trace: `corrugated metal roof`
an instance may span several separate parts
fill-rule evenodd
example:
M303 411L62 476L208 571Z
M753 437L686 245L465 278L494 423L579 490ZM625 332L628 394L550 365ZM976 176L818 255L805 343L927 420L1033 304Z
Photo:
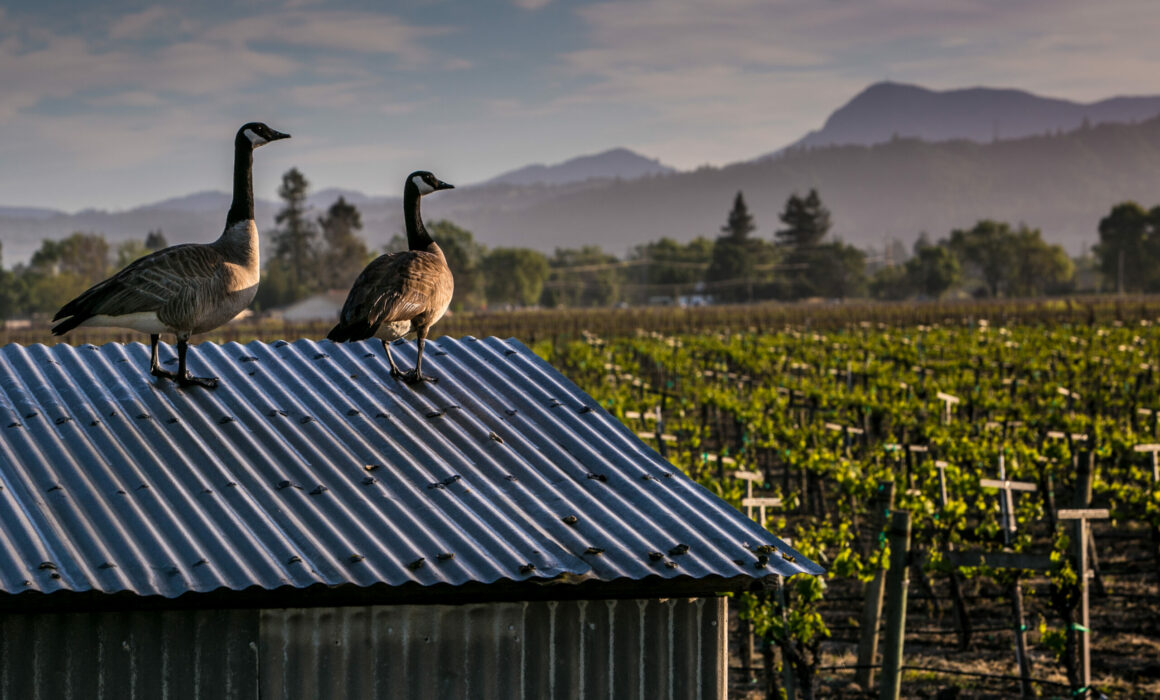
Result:
M149 348L142 344L5 346L0 352L0 587L6 593L71 591L171 598L193 592L344 586L419 589L552 579L593 586L614 582L670 583L743 581L772 574L819 573L819 568L663 460L597 403L518 341L468 338L429 340L423 368L442 381L415 387L390 379L379 342L201 343L190 352L193 373L221 377L217 390L185 389L147 375ZM762 569L753 550L764 543L789 554L796 562L774 555ZM414 362L414 343L393 347L404 363Z

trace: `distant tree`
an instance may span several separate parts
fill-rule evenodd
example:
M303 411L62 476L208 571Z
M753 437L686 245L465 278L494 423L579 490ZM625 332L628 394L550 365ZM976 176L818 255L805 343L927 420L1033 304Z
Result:
M18 299L19 293L17 289L17 275L3 268L3 241L0 241L0 320L12 318L18 314Z
M902 265L890 265L879 268L870 279L868 285L870 296L876 299L885 300L903 300L913 295L914 290L906 268Z
M750 234L757 230L754 218L749 211L742 192L738 191L735 197L734 204L728 215L726 224L721 228L721 232L731 239L739 241L747 239Z
M739 191L735 197L733 205L728 215L726 224L721 227L721 234L714 242L710 264L704 277L714 297L721 301L730 302L752 301L759 296L764 282L757 274L758 267L772 263L773 252L763 242L750 236L756 229L756 225L744 199L743 193Z
M255 302L258 308L267 309L291 303L305 297L319 289L319 269L317 253L317 231L307 215L306 199L309 183L297 168L292 168L283 175L278 194L285 204L275 217L276 227L272 235L273 255L266 265Z
M1155 289L1157 256L1160 249L1157 228L1160 221L1160 212L1155 209L1150 212L1135 202L1126 201L1114 206L1099 222L1099 242L1093 250L1106 283L1114 290L1132 292Z
M168 243L166 238L161 229L156 229L148 232L144 242L144 246L148 251L153 252L168 247Z
M31 267L51 275L72 275L81 282L91 285L105 278L109 272L109 244L102 234L77 232L64 239L58 240L44 240L29 262Z
M796 194L789 196L779 218L785 227L774 232L775 245L784 253L781 295L790 298L801 298L827 295L828 280L823 277L837 264L831 257L837 255L843 266L853 264L854 255L842 247L825 246L821 243L831 228L831 218L829 210L824 206L816 189L812 188L804 199Z
M1004 293L1006 285L1015 276L1014 243L1014 235L1008 223L989 220L981 220L973 228L964 230L958 229L952 231L949 242L950 247L962 265L969 268L982 282L987 296L996 297Z
M284 301L291 301L306 296L316 288L317 266L316 248L317 231L307 216L306 198L310 184L297 168L292 168L284 174L278 193L285 205L274 218L278 227L273 234L274 259L283 266L288 278L288 285L294 298Z
M706 237L698 237L684 244L679 243L672 238L664 237L658 240L635 246L628 255L628 261L634 264L626 268L622 274L626 297L631 301L645 302L650 296L691 294L696 291L704 280L712 259L714 242Z
M937 299L958 283L961 277L961 267L957 258L945 241L935 244L931 244L925 233L919 236L914 245L912 257L907 260L904 269L908 284L911 290L928 298Z
M472 232L446 220L439 220L427 225L427 229L442 249L454 277L455 291L451 306L453 310L475 309L485 306L485 287L482 266L487 252L485 247L476 241Z
M546 257L540 252L524 248L497 248L490 251L484 259L482 269L485 280L486 295L489 305L509 304L519 306L532 306L539 300L549 268Z
M586 307L611 305L617 299L620 285L620 271L617 258L595 245L589 245L576 249L557 249L549 262L550 273L544 287L541 303L549 307Z
M983 283L988 296L1033 296L1048 293L1059 293L1069 290L1074 278L1074 266L1061 246L1047 244L1038 229L1031 229L1022 223L1015 231L1005 222L981 220L971 230L953 230L948 244L963 266L979 277Z
M1014 267L1012 279L1008 282L1008 293L1012 296L1035 296L1066 293L1074 287L1075 266L1062 246L1049 244L1043 241L1040 230L1022 226L1014 232L1014 239L1011 246L1014 252Z
M838 240L815 247L814 263L811 270L810 296L819 296L831 299L855 298L866 296L868 279L865 270L865 253L861 250Z
M134 261L152 252L142 241L135 239L128 239L119 244L116 249L116 260L114 264L114 268L119 270L130 264Z
M69 300L106 277L109 272L109 246L103 235L77 232L62 240L45 240L33 255L27 268L20 270L20 297L17 304L26 313L44 314L53 313Z
M321 245L318 285L319 289L347 290L369 261L369 251L365 241L357 234L363 227L360 210L341 197L318 220L318 226L321 232Z
M831 227L830 212L822 203L816 189L811 188L807 196L802 198L795 194L789 197L779 218L786 227L775 232L775 240L779 246L802 250L819 245Z

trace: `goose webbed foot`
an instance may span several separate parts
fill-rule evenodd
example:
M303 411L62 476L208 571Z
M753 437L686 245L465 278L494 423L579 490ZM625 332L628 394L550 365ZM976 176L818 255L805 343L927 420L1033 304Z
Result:
M197 377L187 374L183 375L176 375L175 379L180 387L199 386L209 389L215 389L218 385L219 381L217 377Z
M178 372L175 379L179 386L183 387L194 386L199 386L209 389L215 389L218 385L218 377L196 377L191 375L187 367L187 360L188 342L186 337L179 335L177 348L178 352L179 365Z
M438 378L430 375L425 375L416 370L411 371L401 375L403 380L409 384L416 384L422 382L438 383Z

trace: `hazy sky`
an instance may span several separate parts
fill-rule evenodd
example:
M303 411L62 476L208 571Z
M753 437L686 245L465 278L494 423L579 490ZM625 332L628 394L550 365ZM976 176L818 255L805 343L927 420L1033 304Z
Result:
M941 89L981 85L1027 89L1040 94L1086 101L1122 94L1160 94L1160 2L1149 0L648 0L605 2L553 0L415 0L331 3L296 0L165 3L0 0L0 205L117 209L206 189L228 189L232 134L245 121L262 120L294 137L257 152L256 195L272 198L282 171L298 165L316 189L335 186L394 195L407 171L426 167L451 183L468 184L529 163L551 163L621 145L682 169L743 160L778 148L820 126L827 115L871 82L887 79Z

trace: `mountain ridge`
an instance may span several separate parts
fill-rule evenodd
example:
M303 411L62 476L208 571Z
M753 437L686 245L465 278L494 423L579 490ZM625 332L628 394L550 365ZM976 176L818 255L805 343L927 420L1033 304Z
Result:
M654 159L650 159L624 147L617 147L602 152L574 157L553 165L533 164L502 173L478 184L541 185L554 185L574 183L591 179L614 178L629 180L647 176L670 174L678 171Z
M1027 91L1010 88L973 87L938 91L915 85L885 81L870 85L832 113L820 129L812 131L785 149L837 145L870 145L896 138L916 138L933 142L957 139L965 139L981 143L1015 139L1059 131L1071 131L1087 124L1138 122L1160 115L1160 96L1119 96L1088 103L1039 96Z
M430 222L444 217L469 230L486 246L524 246L550 253L556 248L598 244L617 256L627 254L633 246L667 236L680 240L717 235L736 192L743 191L763 237L778 227L777 216L789 195L816 187L833 215L833 234L858 246L881 246L888 237L908 242L924 231L936 239L988 217L1042 228L1045 239L1077 252L1098 239L1097 223L1115 204L1132 198L1149 207L1160 200L1160 116L1135 123L1101 124L1081 120L1077 128L1008 139L976 141L961 138L932 142L896 135L875 144L787 148L772 156L722 166L629 179L591 178L559 184L522 185L493 180L459 187L452 193L424 201L424 214ZM0 233L6 265L27 260L43 238L62 238L75 231L100 231L114 244L160 228L171 242L207 242L219 236L229 195L209 189L120 212L86 211L70 214L39 208L0 207ZM398 196L371 196L349 189L325 188L308 196L312 217L321 215L341 195L361 209L367 243L377 250L402 230L401 202ZM267 247L279 202L257 199L256 214ZM1113 98L1092 104L1129 103L1138 109L1146 98Z

